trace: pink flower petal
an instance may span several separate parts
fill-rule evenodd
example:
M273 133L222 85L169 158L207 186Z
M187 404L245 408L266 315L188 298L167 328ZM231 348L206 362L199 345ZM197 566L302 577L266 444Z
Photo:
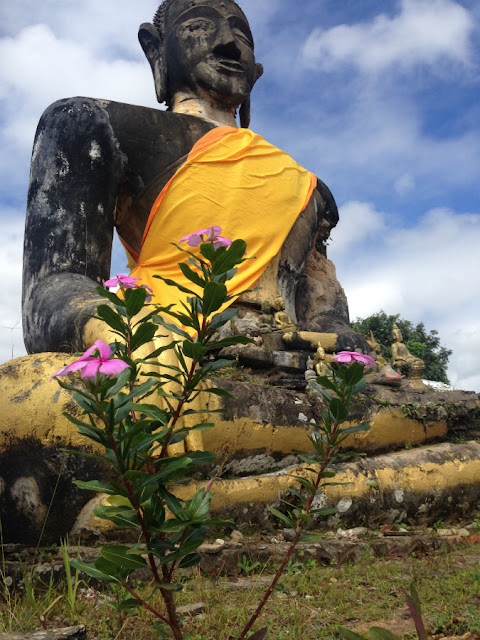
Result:
M99 339L93 345L94 349L98 349L100 355L100 359L103 361L108 359L112 357L112 350L103 340Z
M82 379L95 378L101 364L101 360L99 358L95 358L88 361L83 368L81 374Z
M219 236L217 237L216 237L213 243L215 249L219 248L221 246L227 247L231 245L232 241L227 238L226 238Z
M116 375L120 373L130 367L127 363L122 360L118 359L112 359L107 361L100 364L99 369L100 373L107 375Z

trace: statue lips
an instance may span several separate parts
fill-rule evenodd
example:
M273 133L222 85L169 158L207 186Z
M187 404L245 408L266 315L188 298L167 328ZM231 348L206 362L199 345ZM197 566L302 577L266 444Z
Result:
M237 61L232 59L221 58L216 60L216 68L226 72L229 74L241 74L245 73L245 68L243 64Z

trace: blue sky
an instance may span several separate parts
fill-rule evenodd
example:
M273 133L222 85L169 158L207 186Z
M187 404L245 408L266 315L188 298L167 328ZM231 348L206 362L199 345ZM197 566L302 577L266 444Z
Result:
M480 240L479 31L480 5L474 0L303 0L301 4L286 0L243 0L240 4L248 16L255 39L257 60L266 68L252 94L252 128L316 173L333 191L342 217L332 236L329 252L348 298L352 319L383 309L438 330L443 344L454 350L448 375L456 388L480 390ZM139 23L151 20L157 5L153 0L42 0L6 0L0 4L0 217L2 225L0 265L4 279L4 294L0 303L0 362L24 354L19 321L23 224L31 149L36 125L44 108L57 99L78 94L156 107L150 71L136 38ZM118 246L114 254L113 271L125 270Z

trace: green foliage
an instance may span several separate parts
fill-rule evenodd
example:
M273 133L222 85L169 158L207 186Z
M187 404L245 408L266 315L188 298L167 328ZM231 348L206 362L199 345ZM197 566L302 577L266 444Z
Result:
M341 425L349 420L350 411L355 405L354 396L365 387L364 372L364 365L354 360L350 365L339 364L336 369L328 368L326 375L317 377L316 381L310 383L312 388L322 395L326 405L320 416L320 424L315 427L309 437L313 451L291 451L307 464L306 470L309 476L291 475L298 481L300 490L290 487L291 501L283 500L285 510L281 511L271 506L270 511L280 521L282 525L295 530L295 535L277 572L258 606L237 639L244 640L275 588L284 570L288 573L293 551L299 541L316 542L320 539L316 532L304 533L305 527L316 517L334 514L337 510L331 507L314 508L316 497L323 493L326 487L345 483L333 482L338 466L337 462L340 457L339 448L350 434L371 429L367 423L345 427Z
M424 375L426 379L442 382L448 384L449 382L446 372L449 358L453 352L440 344L440 339L436 330L427 331L423 322L414 326L410 321L400 317L400 314L388 315L384 312L380 311L366 318L358 318L351 324L354 330L368 337L372 331L381 348L383 355L387 361L391 360L392 329L395 322L400 329L404 342L412 354L424 360L426 367Z
M158 624L179 640L183 637L174 602L174 592L182 589L182 584L175 582L175 569L197 565L201 557L196 551L205 539L210 526L222 523L208 517L211 499L210 482L188 501L175 497L174 487L188 478L198 465L213 464L215 455L201 451L168 457L168 446L184 441L192 431L210 428L213 424L200 422L192 427L178 427L181 416L206 413L191 403L202 392L226 395L222 390L201 388L202 381L213 371L231 363L227 361L203 362L204 356L213 349L251 341L243 336L215 341L215 332L234 315L235 310L219 311L230 300L225 283L233 276L245 253L245 242L236 240L230 247L215 249L212 244L201 244L199 256L186 251L189 265L180 265L184 275L200 293L171 281L166 282L191 296L181 311L152 305L146 308L148 291L140 287L126 287L120 280L121 295L113 294L99 287L98 293L110 303L98 305L96 317L104 322L118 338L111 346L114 358L103 357L118 374L102 375L99 368L95 377L82 378L83 388L58 380L61 386L72 391L74 399L83 411L82 418L67 415L82 435L104 448L104 455L98 454L111 467L110 480L75 481L80 488L108 494L107 503L96 507L95 515L118 526L136 531L138 543L130 545L105 545L94 563L87 564L76 558L70 565L76 570L75 581L69 593L69 600L74 600L78 586L78 571L124 590L115 607L120 611L133 611L142 605L156 616ZM133 570L150 569L153 584L163 597L167 613L161 613L132 588L129 578ZM139 349L149 344L157 333L164 334L165 327L181 338L155 348L145 357L135 357ZM174 352L176 364L149 371L158 356L169 350ZM69 365L60 375L75 371L75 366ZM168 316L174 320L171 324L164 319ZM94 351L89 358L99 359Z

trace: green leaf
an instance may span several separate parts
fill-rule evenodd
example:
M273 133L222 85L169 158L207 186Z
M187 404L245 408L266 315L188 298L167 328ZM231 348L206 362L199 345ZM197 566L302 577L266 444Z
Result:
M399 640L399 637L388 630L384 628L378 627L369 627L369 635L371 640Z
M354 386L362 380L364 373L364 365L360 363L355 361L349 367L345 367L344 380L349 386Z
M153 277L161 280L167 284L169 286L175 287L184 293L186 293L193 296L196 296L196 293L192 290L184 286L173 280L169 279L163 277L158 275L154 275Z
M135 569L144 568L147 564L144 558L139 555L129 553L129 547L118 545L106 545L100 548L100 555L108 561L113 563L124 569L132 570Z
M227 391L221 388L215 387L211 388L209 388L201 390L205 393L210 393L221 397L232 398L236 397Z
M331 508L324 507L326 508L312 509L310 512L311 514L316 515L320 515L324 516L328 515L332 515L337 513L337 509L334 507L329 507Z
M108 447L110 441L108 435L103 431L97 428L92 426L82 425L76 425L80 434L85 436L91 440L100 444L103 446ZM70 420L70 416L67 413L66 417Z
M339 392L339 388L338 386L330 376L318 376L316 379L317 386L318 385L327 389L329 389L337 393Z
M170 414L166 411L157 407L156 405L150 404L135 404L135 411L147 417L159 422L163 425L167 425L170 419Z
M131 341L131 348L132 352L133 352L143 345L151 341L156 334L157 328L153 323L147 322L149 323L142 323L134 333L133 333Z
M270 512L278 518L281 522L285 524L287 528L293 528L296 526L295 525L292 519L286 515L282 513L275 508L271 506L268 507L268 508Z
M407 597L407 604L410 611L411 616L413 620L420 640L427 640L428 637L425 629L422 617L421 605L418 593L413 582L410 585L410 593Z
M213 315L208 325L211 330L215 330L224 325L229 321L238 315L238 309L230 307L223 312Z
M204 316L208 316L220 308L226 299L227 293L227 289L224 284L213 282L208 282L204 289L202 303Z
M213 246L214 245L210 242L206 243L202 243L200 246L200 252L202 256L212 263L216 260L217 252Z
M202 343L198 342L194 342L190 339L191 340L185 340L182 344L182 349L185 356L197 361L200 361L207 351L207 349Z
M227 367L232 365L232 360L220 359L212 362L207 362L202 368L202 373L207 375L222 368Z
M179 267L186 278L203 289L205 284L205 280L196 272L191 269L186 263L179 263Z
M212 273L215 275L227 272L234 267L244 261L244 257L246 250L246 245L245 241L239 239L232 242L232 243L225 252L220 255L213 266Z
M110 326L114 330L119 332L125 336L127 328L125 323L115 310L113 310L110 306L106 305L99 305L97 308L97 313L100 318Z
M101 286L97 286L96 290L100 296L109 300L115 305L122 307L126 307L126 302L115 293L108 290Z
M293 474L289 476L292 477L296 479L307 489L312 493L316 491L314 485L307 479L303 477Z
M107 583L112 582L118 582L117 578L113 576L103 572L98 569L92 564L88 564L84 563L77 559L73 559L70 564L76 570L81 571L85 573L89 576L103 581Z
M370 424L366 423L360 423L362 424L352 426L350 427L340 429L340 433L343 435L355 433L361 431L365 432L370 430L371 426Z
M100 518L109 520L121 527L132 527L139 528L137 516L134 510L127 507L114 507L104 505L100 505L94 508L94 515Z
M216 454L209 451L196 451L188 454L188 455L192 462L196 465L211 465L215 463L217 457Z
M178 565L178 568L184 568L197 565L199 564L202 558L201 554L196 553L192 553L187 555L181 559Z
M338 627L337 631L339 632L341 636L347 640L365 640L364 637L350 630L346 629L342 627Z
M127 289L125 292L126 308L128 316L132 317L138 314L143 307L145 303L148 293L146 289L142 287Z
M103 483L98 480L84 481L78 480L74 480L73 483L82 489L94 491L98 493L105 493L110 495L114 495L119 492L112 484Z
M331 398L329 402L329 408L334 418L337 423L344 421L347 416L347 408L341 400L337 398Z
M121 611L130 612L136 609L141 606L141 602L135 598L131 597L124 597L120 602L116 603L115 608L116 610Z
M307 533L302 533L298 541L299 542L310 542L315 543L324 542L325 538L321 533L317 532L311 532Z
M169 323L164 320L162 316L159 315L154 317L154 321L172 333L178 335L180 335L185 338L190 340L190 335L185 331L179 327L175 324Z
M186 518L182 503L179 499L167 490L160 486L158 490L159 495L163 498L169 511L178 519L184 521Z
M114 379L114 383L108 390L108 396L114 396L122 389L127 385L132 372L131 368L126 369L116 376L116 382Z

